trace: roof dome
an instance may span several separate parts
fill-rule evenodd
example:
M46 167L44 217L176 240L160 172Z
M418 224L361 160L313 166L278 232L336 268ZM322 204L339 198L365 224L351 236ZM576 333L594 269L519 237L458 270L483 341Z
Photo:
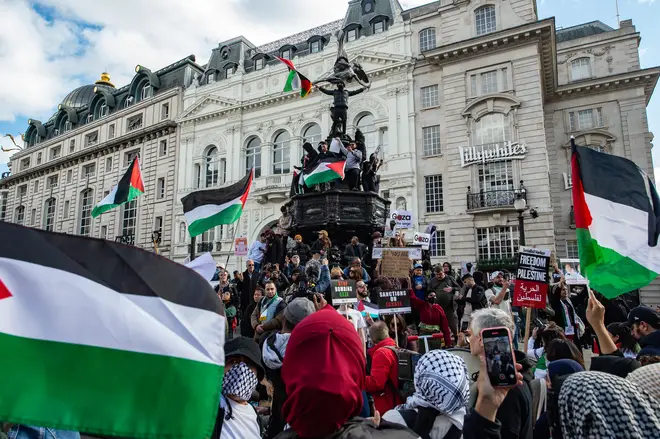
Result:
M87 105L91 102L95 95L94 90L97 87L101 89L114 90L114 85L110 81L110 76L105 72L101 74L101 79L94 84L84 85L72 91L62 100L61 105L73 108L79 108Z

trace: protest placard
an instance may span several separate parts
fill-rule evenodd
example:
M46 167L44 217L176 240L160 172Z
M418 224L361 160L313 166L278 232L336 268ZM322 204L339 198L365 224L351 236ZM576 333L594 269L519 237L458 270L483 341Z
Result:
M388 248L384 248L381 266L382 270L382 275L386 277L395 277L399 278L401 277L405 278L410 275L411 261L408 252L402 251L393 251Z
M403 290L396 290L392 291L380 291L378 294L378 306L380 315L410 313L411 311L410 298L407 291Z
M542 309L546 308L546 302L549 279L550 250L546 250L527 247L521 247L518 256L518 267L516 271L516 277L513 302L513 306L521 306Z
M390 220L394 220L397 228L413 228L413 216L411 211L403 210L399 210L397 211L393 211L390 216Z
M247 256L248 254L248 241L247 237L236 237L235 240L234 246L235 256Z
M383 256L383 250L405 252L407 252L409 259L414 260L418 260L422 258L422 249L419 247L397 248L399 247L374 247L372 251L372 259L381 259Z
M430 245L431 235L427 233L415 232L413 238L413 245L421 246L423 250L429 250Z
M359 302L357 298L356 282L353 280L331 280L331 294L333 306L336 305L355 303Z

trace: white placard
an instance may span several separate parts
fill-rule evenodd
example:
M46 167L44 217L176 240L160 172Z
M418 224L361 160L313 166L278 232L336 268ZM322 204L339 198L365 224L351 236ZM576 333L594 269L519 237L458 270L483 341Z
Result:
M426 233L415 232L413 236L413 240L412 244L417 246L421 246L423 250L429 250L430 246L431 235Z
M408 229L413 227L413 215L411 211L403 210L396 211L392 211L390 215L390 220L394 220L397 228L404 228Z
M379 247L377 248L373 248L372 253L372 259L382 259L383 249L393 251L407 251L411 260L420 260L422 257L422 249L419 247L405 247L401 248L385 247Z

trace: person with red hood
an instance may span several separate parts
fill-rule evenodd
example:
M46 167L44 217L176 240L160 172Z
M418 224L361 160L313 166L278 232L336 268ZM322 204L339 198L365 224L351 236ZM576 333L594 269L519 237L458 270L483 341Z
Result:
M436 293L432 291L426 295L426 300L422 300L417 297L411 288L409 292L411 307L419 313L420 321L419 330L420 328L420 335L428 335L439 332L442 332L445 343L445 347L451 347L453 343L447 317L442 307L436 303Z
M320 298L323 308L303 320L295 327L288 342L281 373L286 387L287 398L282 408L282 414L290 428L279 434L275 439L343 439L348 438L417 439L418 435L403 426L380 420L380 414L368 419L356 418L363 406L362 393L365 383L366 362L361 344L353 325Z
M369 333L374 346L367 351L372 360L370 375L367 376L365 382L365 390L373 395L375 408L378 412L383 414L392 409L403 402L398 393L398 361L397 356L394 350L396 346L394 339L390 338L388 328L385 322L379 321L373 323L369 329Z

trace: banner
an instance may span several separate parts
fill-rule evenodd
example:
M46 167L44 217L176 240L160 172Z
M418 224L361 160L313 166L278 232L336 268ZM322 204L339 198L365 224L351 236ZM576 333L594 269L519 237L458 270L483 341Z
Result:
M331 280L331 294L333 306L336 305L355 303L359 302L357 298L356 282L353 280Z
M235 239L234 248L235 256L239 256L243 257L248 255L248 241L247 237L238 237L236 238Z
M378 301L379 315L400 314L411 312L410 298L407 291L403 290L396 290L392 291L380 291L378 294Z
M386 277L406 278L410 276L411 262L408 252L396 251L392 251L386 247L383 251L383 255L381 263L382 275Z
M414 260L418 260L422 259L422 251L420 247L406 247L402 248L392 247L376 247L372 249L372 259L382 259L383 255L383 250L392 251L408 252L409 259Z
M394 220L397 228L413 228L413 216L411 211L403 210L393 211L390 216L390 220Z
M415 232L413 236L413 245L421 246L423 250L429 250L430 246L431 235L426 233L416 232Z
M549 278L550 254L550 250L545 250L528 247L520 247L518 258L518 267L516 271L516 278L514 292L513 305L534 308L543 309L546 307Z

